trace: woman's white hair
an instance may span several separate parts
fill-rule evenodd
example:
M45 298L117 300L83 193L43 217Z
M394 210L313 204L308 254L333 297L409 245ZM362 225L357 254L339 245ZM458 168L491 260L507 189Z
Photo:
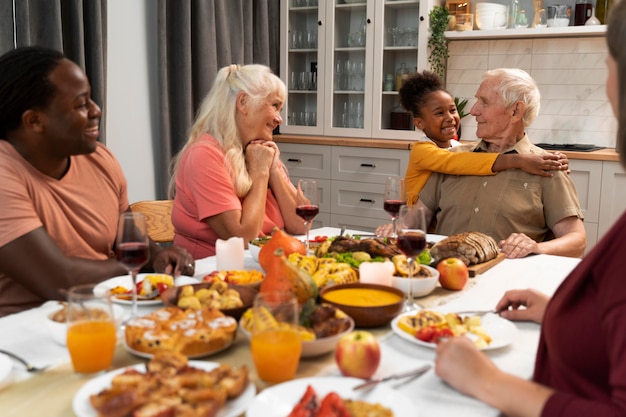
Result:
M282 80L273 73L268 66L253 64L241 66L233 64L219 70L212 88L202 102L189 133L188 141L172 161L172 174L168 190L171 199L175 193L175 182L181 156L202 134L207 133L214 137L221 146L225 153L225 164L232 169L230 173L236 193L240 198L245 196L251 187L252 181L247 171L245 162L244 151L236 120L237 106L237 96L242 92L248 96L248 103L251 112L260 108L268 97L274 94L278 94L280 99L284 102L286 94L286 89Z
M534 121L538 114L540 109L540 92L533 78L526 72L520 69L510 68L500 68L486 71L483 76L483 80L490 80L495 79L499 81L498 86L499 93L503 100L504 106L507 108L519 101L525 102L525 112L523 116L523 123L526 128Z

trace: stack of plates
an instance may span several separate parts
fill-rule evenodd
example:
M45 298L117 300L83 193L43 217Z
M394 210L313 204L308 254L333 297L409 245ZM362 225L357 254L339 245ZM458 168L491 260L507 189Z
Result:
M482 30L503 29L507 27L507 6L496 3L476 3L475 18L477 27Z

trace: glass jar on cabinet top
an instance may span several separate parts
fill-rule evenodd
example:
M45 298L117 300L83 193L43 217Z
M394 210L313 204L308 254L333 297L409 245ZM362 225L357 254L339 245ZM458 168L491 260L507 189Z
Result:
M280 133L301 134L322 134L332 136L396 139L414 139L413 132L396 131L391 125L391 113L400 104L396 86L396 73L404 62L403 78L417 69L427 70L428 13L433 4L432 0L328 0L324 1L306 0L283 0L281 4L281 76L289 90L283 113L284 124L280 128ZM315 111L316 117L309 116L305 125L301 116ZM391 80L385 78L390 74Z

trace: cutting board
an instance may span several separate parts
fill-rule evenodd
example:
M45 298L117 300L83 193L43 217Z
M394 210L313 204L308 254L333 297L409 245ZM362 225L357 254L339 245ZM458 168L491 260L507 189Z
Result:
M469 276L474 277L485 272L502 261L505 257L504 253L499 253L496 258L492 259L489 261L474 265L468 266Z

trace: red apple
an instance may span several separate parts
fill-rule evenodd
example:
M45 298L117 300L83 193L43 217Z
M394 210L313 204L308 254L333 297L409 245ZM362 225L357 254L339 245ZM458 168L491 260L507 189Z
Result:
M370 332L357 330L343 336L338 342L335 352L335 358L339 369L344 376L349 376L358 378L369 379L376 371L379 365L381 356L380 348L376 337Z
M450 290L462 290L468 281L469 275L468 269L464 262L457 258L446 258L438 263L437 268L440 274L439 282L443 288Z

